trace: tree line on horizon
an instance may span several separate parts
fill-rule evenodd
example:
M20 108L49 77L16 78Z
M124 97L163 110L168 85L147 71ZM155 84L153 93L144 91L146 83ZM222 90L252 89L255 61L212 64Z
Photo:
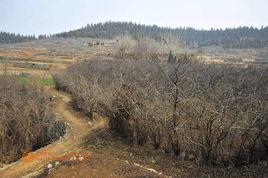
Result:
M137 40L142 39L145 37L150 38L158 42L168 43L170 39L179 39L184 47L192 48L196 48L208 46L221 46L224 48L257 48L268 47L268 26L260 28L260 29L252 27L245 27L222 29L198 30L191 28L177 28L159 27L155 25L146 25L138 24L130 22L104 22L106 23L89 24L79 29L67 32L56 34L51 37L62 37L66 38L71 37L79 37L102 38L106 38L111 39L116 37L120 35L129 35ZM0 32L0 43L15 43L29 41L37 39L42 39L50 37L45 35L41 35L37 37L33 36L26 36L18 34L4 32Z
M135 39L141 39L145 37L151 38L159 42L167 43L168 39L176 38L180 40L186 48L187 47L194 48L208 46L221 46L225 48L248 48L252 47L255 48L268 47L268 27L263 27L260 29L252 27L245 27L222 29L198 30L191 28L181 28L183 27L172 29L172 28L147 25L138 24L130 22L104 22L106 23L89 24L77 30L66 32L60 33L55 36L60 37L80 37L103 38L113 38L119 35L129 35Z
M24 35L12 33L4 32L0 32L0 44L9 43L16 43L30 41L37 39L34 35Z
M4 44L15 43L25 42L39 39L45 39L51 37L48 35L40 35L37 37L34 35L24 35L12 33L0 31L0 44Z

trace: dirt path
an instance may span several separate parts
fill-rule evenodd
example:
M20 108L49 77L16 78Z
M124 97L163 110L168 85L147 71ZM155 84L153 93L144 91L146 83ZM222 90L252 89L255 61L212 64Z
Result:
M41 171L50 163L58 159L66 158L75 153L72 151L76 150L76 151L80 149L79 146L84 136L93 130L97 128L101 128L105 124L104 120L99 120L94 123L88 123L85 119L81 118L76 114L70 111L70 107L68 105L70 101L69 96L53 90L52 93L56 96L57 100L55 103L54 109L57 116L61 117L70 127L65 137L54 143L38 150L34 152L14 163L4 168L0 169L0 177L21 177L29 175L37 174Z
M49 145L29 154L16 162L0 169L0 177L7 178L30 177L40 177L40 175L51 177L87 177L135 177L139 176L160 177L165 177L167 176L160 175L151 170L138 165L131 164L126 161L114 158L112 155L104 155L91 152L89 148L81 147L84 138L90 134L94 134L95 130L103 128L107 125L105 119L101 118L96 119L92 123L88 121L79 114L73 111L71 106L69 104L71 100L69 96L53 89L49 89L49 93L56 96L54 107L55 114L62 120L69 125L67 134L61 139ZM53 166L53 169L48 169L49 165ZM78 160L81 156L83 159L82 161ZM56 162L60 165L55 166ZM76 160L72 160L74 157Z

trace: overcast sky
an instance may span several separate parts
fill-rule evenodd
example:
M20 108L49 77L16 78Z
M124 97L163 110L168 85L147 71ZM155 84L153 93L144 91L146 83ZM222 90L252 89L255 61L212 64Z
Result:
M48 34L71 30L84 26L88 23L92 23L110 21L129 21L147 24L155 24L160 26L181 27L193 27L201 29L234 27L243 26L256 26L254 27L268 26L268 0L0 0L0 31L5 31L26 34Z

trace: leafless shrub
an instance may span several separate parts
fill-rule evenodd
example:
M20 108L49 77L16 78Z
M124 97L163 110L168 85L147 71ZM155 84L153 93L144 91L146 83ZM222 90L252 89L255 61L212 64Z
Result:
M32 151L41 147L57 139L65 133L65 126L61 121L56 121L50 106L49 99L40 90L33 86L27 86L18 84L12 77L6 76L0 76L0 162L5 163L9 163L17 160L26 152Z
M116 58L119 59L125 59L126 57L127 50L127 46L125 45L120 45L115 55Z
M134 58L138 60L143 59L150 59L150 60L155 56L156 52L156 50L147 39L144 41L140 39L140 41L139 39L134 47Z
M73 65L65 72L57 76L60 86L68 86L68 90L72 93L75 106L88 113L96 112L109 118L110 128L116 131L135 145L152 144L157 149L162 149L176 157L181 158L186 156L192 159L200 159L204 164L220 165L239 165L248 164L267 159L267 130L268 126L267 119L267 69L257 68L242 69L237 67L217 65L208 65L192 62L185 54L172 63L160 62L155 60L93 61L87 61Z

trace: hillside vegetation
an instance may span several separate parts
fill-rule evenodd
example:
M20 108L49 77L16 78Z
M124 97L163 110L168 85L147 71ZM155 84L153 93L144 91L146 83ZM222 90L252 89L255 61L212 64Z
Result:
M265 100L265 91L267 91L267 68L251 68L245 69L221 65L209 65L193 62L185 56L180 58L162 62L155 60L116 60L112 61L98 60L84 61L71 66L64 72L55 76L57 87L73 94L73 103L76 108L83 111L90 117L96 112L108 118L110 129L118 133L132 144L137 145L152 145L156 149L160 149L176 158L183 160L196 160L208 165L233 165L238 166L252 164L267 159L268 148L267 121L265 117L267 110L267 100Z
M135 39L138 40L145 38L150 38L157 41L166 44L171 42L169 41L179 40L184 47L195 48L203 47L208 46L221 46L225 48L259 48L268 47L268 27L263 27L259 29L251 27L245 27L221 29L199 30L192 28L173 28L161 27L154 25L145 25L128 22L105 22L107 23L89 24L79 29L68 32L59 33L51 36L41 35L37 37L33 36L26 36L18 34L4 32L0 32L0 44L7 43L14 43L30 41L38 39L50 38L54 36L61 37L83 37L98 38L109 39L124 35L129 35Z
M52 111L49 99L41 90L29 83L27 85L21 84L15 80L15 78L8 76L0 76L0 163L8 163L13 162L22 157L24 153L30 152L40 148L60 138L65 132L65 124L59 121L55 120L55 116Z
M194 48L206 46L212 46L212 45L225 47L226 48L255 48L268 47L268 27L263 28L259 29L251 27L242 27L222 30L222 29L201 30L197 30L192 28L174 28L176 29L169 28L159 27L155 25L151 26L125 22L108 22L102 23L88 25L80 29L68 32L64 32L56 35L56 36L61 37L80 37L103 38L114 38L120 35L130 35L136 39L142 39L145 37L149 37L155 40L160 42L167 43L172 40L179 39L184 46L187 47Z

